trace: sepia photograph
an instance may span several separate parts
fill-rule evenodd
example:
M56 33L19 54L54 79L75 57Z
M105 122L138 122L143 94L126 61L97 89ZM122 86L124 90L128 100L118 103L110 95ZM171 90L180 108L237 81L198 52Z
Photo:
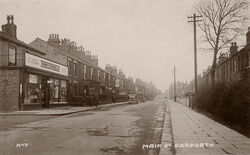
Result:
M250 0L0 0L0 155L250 155Z

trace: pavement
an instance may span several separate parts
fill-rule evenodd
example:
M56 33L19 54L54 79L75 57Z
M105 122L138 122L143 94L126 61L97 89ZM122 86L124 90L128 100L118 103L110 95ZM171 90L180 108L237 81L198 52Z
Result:
M86 111L103 108L106 107L110 107L117 106L121 105L128 104L128 102L119 102L117 103L103 104L96 106L98 107L94 106L90 107L91 106L79 107L71 106L59 107L48 109L28 110L22 111L4 112L0 113L0 116L4 116L19 115L64 115L81 112Z
M219 123L199 113L194 111L179 103L168 100L167 107L169 108L169 112L166 113L165 118L161 143L164 144L169 143L175 145L168 148L161 147L160 151L160 155L174 154L179 155L216 155L216 154L220 155L224 154L226 155L230 154L241 155L250 155L250 139L247 137Z

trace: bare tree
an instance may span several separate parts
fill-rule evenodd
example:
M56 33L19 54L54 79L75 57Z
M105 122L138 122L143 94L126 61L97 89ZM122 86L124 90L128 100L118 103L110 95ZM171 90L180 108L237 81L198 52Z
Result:
M220 50L231 42L237 39L237 38L245 28L247 19L247 12L249 5L249 0L201 0L195 8L198 13L202 15L203 20L200 22L199 26L204 33L205 33L205 37L207 41L213 50L213 58L211 71L212 81L211 81L213 86L215 82L215 72L217 56Z

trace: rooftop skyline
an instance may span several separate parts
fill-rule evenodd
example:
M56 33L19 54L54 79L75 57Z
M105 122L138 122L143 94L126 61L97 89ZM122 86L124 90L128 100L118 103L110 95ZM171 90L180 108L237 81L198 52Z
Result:
M68 0L17 0L9 1L5 0L0 2L0 25L6 24L6 16L10 14L14 15L17 28L17 36L19 40L29 43L38 37L46 41L50 34L59 34L61 39L66 38L76 42L78 46L82 45L85 49L90 51L94 55L98 55L100 67L105 68L106 64L116 65L117 67L122 69L125 74L134 78L139 78L147 82L152 81L159 89L164 90L168 88L169 84L173 82L173 66L177 67L177 81L191 81L193 78L193 26L188 21L187 17L194 13L193 6L196 0L179 0L175 1L167 0L160 0L156 1L146 0L83 0L84 1L76 0L72 1ZM210 52L205 52L201 49L203 45L202 41L198 41L198 74L211 65L212 60ZM198 28L197 35L197 40L201 40L200 36L202 33ZM242 39L244 44L245 38L243 35Z

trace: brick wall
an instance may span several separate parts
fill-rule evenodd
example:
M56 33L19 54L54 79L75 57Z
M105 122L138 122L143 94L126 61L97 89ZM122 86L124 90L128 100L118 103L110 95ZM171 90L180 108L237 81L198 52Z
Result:
M19 90L19 70L0 70L0 111L13 111L18 110L18 106Z
M8 64L8 43L4 41L0 40L0 55L1 55L0 59L1 57L0 62L0 66L7 66Z

